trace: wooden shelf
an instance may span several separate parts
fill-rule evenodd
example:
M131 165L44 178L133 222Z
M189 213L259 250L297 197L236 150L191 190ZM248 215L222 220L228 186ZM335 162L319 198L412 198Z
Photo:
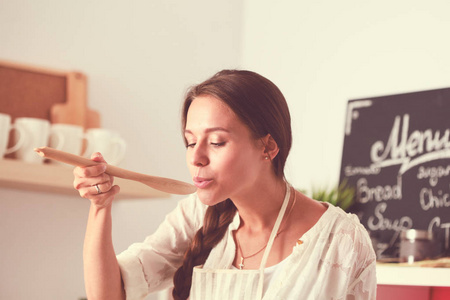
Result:
M383 285L396 285L419 286L450 287L450 268L436 268L420 267L398 266L394 264L381 264L377 266L377 283Z
M26 163L12 159L4 159L0 161L0 187L56 193L78 196L78 192L73 187L73 167L63 165L45 164L34 164ZM119 185L121 189L117 199L167 198L169 194L156 190L138 182L123 179L119 178L115 178L115 184Z

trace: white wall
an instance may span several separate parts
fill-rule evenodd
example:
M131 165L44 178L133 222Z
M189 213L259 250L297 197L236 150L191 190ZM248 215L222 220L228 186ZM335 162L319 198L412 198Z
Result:
M181 101L187 87L204 79L220 69L238 67L240 55L242 1L213 1L203 0L181 1L82 1L21 0L17 1L0 1L0 59L65 70L78 69L88 75L88 105L102 114L102 127L118 130L128 143L128 154L122 166L136 171L189 181L189 177L185 163L179 118ZM81 198L12 190L3 188L0 192L0 299L77 299L85 294L82 270L82 244L89 203ZM135 200L118 202L114 208L114 238L116 251L122 251L132 242L139 241L154 230L166 213L174 207L179 196L171 199Z
M275 2L267 0L247 0L245 4L243 46L243 67L258 71L271 79L281 88L289 103L293 119L294 143L287 169L288 177L294 186L309 189L313 186L332 186L337 184L343 145L345 109L348 100L352 99L446 87L450 87L450 44L447 37L450 30L450 21L448 17L450 2L444 0L428 1L383 0L373 1L347 0L336 1L326 0L305 1L285 0Z

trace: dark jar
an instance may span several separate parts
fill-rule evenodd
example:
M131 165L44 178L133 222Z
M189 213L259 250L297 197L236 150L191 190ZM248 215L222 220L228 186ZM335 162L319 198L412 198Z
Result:
M434 252L433 234L425 230L408 229L401 232L400 255L400 262L414 263L414 262L432 258Z

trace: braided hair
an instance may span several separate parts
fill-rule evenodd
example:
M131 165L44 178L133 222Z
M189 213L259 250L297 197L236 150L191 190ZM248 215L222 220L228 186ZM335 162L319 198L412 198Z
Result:
M189 296L191 286L193 267L204 263L213 247L222 239L226 232L228 227L236 212L236 207L230 199L209 207L206 212L204 219L204 225L197 231L191 244L185 253L183 263L176 272L173 279L174 283L173 296L175 300L182 299L187 299Z

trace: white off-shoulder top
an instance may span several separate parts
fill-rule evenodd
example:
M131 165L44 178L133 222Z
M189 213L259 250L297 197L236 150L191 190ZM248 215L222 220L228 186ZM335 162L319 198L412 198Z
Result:
M293 251L276 269L276 276L270 277L265 286L263 299L336 299L376 299L376 258L367 232L355 215L346 213L339 208L327 203L328 208L316 224L299 239L303 242L293 246ZM171 287L174 273L181 264L184 253L197 230L201 227L207 206L201 203L196 194L192 194L187 198L179 202L177 207L168 215L155 233L149 236L141 243L134 244L117 256L128 300L144 299L149 293ZM233 237L233 231L239 227L240 219L237 212L223 239L212 250L203 267L207 269L231 269L236 251L236 247ZM227 299L227 291L223 291L223 300Z

